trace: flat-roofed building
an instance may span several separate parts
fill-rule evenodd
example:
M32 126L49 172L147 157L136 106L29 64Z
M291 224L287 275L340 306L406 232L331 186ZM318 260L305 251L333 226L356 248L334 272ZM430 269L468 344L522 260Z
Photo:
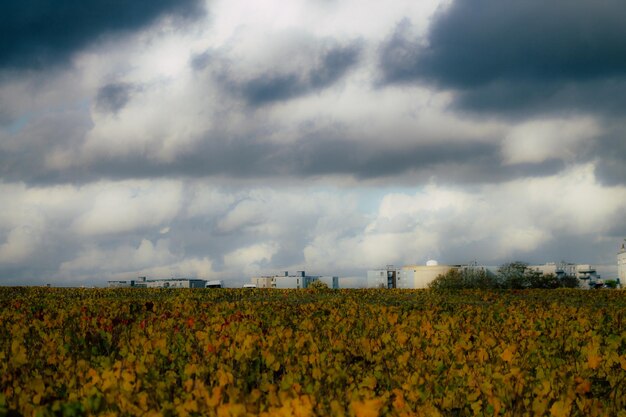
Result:
M367 288L398 288L399 283L401 279L402 273L402 268L396 267L393 265L388 265L384 268L367 271Z
M438 276L461 266L440 265L436 260L430 260L424 265L406 265L402 267L396 267L392 265L388 265L384 268L367 271L367 284L368 288L389 288L412 289L427 288L429 283L433 281Z
M255 286L255 288L274 288L273 284L274 282L274 276L259 276L255 277L251 277L251 284Z
M133 280L109 280L108 283L108 287L111 288L116 288L135 287L135 281Z
M339 277L337 276L319 276L318 275L317 280L327 285L328 287L329 288L334 289L338 289L339 287Z
M162 279L150 280L146 281L146 286L149 288L205 288L206 280L198 279L176 278L169 279Z
M307 275L305 271L298 271L295 273L291 274L287 271L285 271L281 274L269 276L259 276L251 278L251 284L255 285L258 288L271 288L294 289L303 289L308 288L311 283L318 280L325 283L330 288L339 288L339 278L335 276L317 276Z
M436 260L430 260L424 265L407 265L402 267L401 280L400 278L398 288L413 289L427 288L430 283L436 279L439 275L443 275L447 273L451 270L460 268L460 265L440 265Z
M566 276L576 276L577 272L577 265L573 263L561 262L549 262L543 265L528 265L528 268L534 271L542 273L544 275L553 274L558 278L562 278Z

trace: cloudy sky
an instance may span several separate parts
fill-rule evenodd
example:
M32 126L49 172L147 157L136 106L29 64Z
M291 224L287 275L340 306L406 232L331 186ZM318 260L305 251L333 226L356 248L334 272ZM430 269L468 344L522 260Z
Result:
M304 269L311 273L359 277L369 268L390 264L423 263L432 257L443 263L480 262L491 266L515 260L537 263L562 260L600 265L614 274L615 254L626 233L626 18L622 0L503 1L499 0L398 0L391 2L360 0L132 0L19 0L8 0L0 4L0 284L105 285L107 279L183 276L225 280L228 286L239 286L255 274Z

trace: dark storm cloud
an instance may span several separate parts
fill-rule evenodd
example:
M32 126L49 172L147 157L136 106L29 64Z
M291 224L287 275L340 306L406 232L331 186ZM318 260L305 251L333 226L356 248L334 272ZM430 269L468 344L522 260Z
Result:
M626 184L626 165L623 160L626 156L626 128L622 127L617 127L610 130L602 137L598 140L594 150L600 162L596 164L595 171L596 176L600 182L606 185L613 185Z
M47 65L62 62L72 54L105 34L136 30L149 24L160 16L167 14L188 18L196 17L201 12L201 0L68 0L60 1L40 0L0 1L0 68L27 68L44 69Z
M45 152L39 151L36 143L30 153L20 149L19 154L29 154L30 158L20 159L16 153L8 151L0 152L3 167L2 176L5 180L39 184L70 183L82 183L106 179L181 177L200 178L217 177L250 180L289 178L312 178L337 175L364 180L373 180L405 176L420 181L436 178L443 183L454 181L465 183L495 183L523 176L539 176L552 175L564 169L563 163L556 160L549 160L539 164L502 165L499 145L489 143L416 143L409 145L387 147L380 143L364 142L348 138L345 132L329 130L303 136L291 143L281 144L213 132L194 146L191 150L168 161L163 161L135 153L125 156L99 155L90 161L65 168L51 168L45 166Z
M360 42L354 42L346 46L336 46L320 51L317 56L307 57L311 60L309 68L305 69L284 70L282 62L277 62L272 70L254 75L251 77L242 79L232 72L232 67L227 71L222 71L216 76L220 82L229 92L239 95L250 105L254 107L273 102L286 100L301 96L330 87L342 78L351 69L358 63L361 54L362 46ZM209 65L211 56L207 53L193 57L191 65L196 69L200 69Z
M572 81L560 82L529 80L514 82L507 80L498 80L479 88L466 89L459 93L453 107L458 110L484 113L495 112L502 116L513 118L523 118L541 114L577 112L581 110L611 117L621 116L626 108L626 76L622 79L593 80L577 82Z
M591 2L584 0L530 1L467 0L453 2L450 7L437 14L424 43L410 34L409 22L402 22L381 49L379 58L384 83L430 82L442 88L457 90L460 95L458 104L467 109L498 111L514 108L524 109L546 100L554 105L568 108L593 107L595 103L588 103L586 98L591 97L603 105L606 98L614 106L616 94L606 87L613 81L623 91L626 74L626 15L623 11L623 2L618 0ZM599 97L598 87L606 93Z
M132 84L126 83L112 83L104 86L99 89L96 98L96 107L99 111L111 113L116 113L123 108L130 101L132 93L138 88Z

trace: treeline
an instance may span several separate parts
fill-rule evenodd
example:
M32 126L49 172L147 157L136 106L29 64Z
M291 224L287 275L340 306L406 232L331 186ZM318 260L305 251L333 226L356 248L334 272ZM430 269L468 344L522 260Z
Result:
M554 274L544 274L528 267L528 265L522 262L512 262L501 266L495 273L482 268L477 268L469 267L462 269L453 269L444 274L439 275L434 281L429 284L429 288L436 290L471 289L526 289L531 288L544 289L567 288L577 288L579 285L578 277L566 275L562 277L558 277Z

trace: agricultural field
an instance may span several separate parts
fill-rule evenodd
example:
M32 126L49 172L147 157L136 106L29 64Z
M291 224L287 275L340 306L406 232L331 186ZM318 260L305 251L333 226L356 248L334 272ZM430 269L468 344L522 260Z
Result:
M246 416L463 416L626 416L626 291L538 290L488 292L472 291L443 294L425 290L211 290L0 288L0 416Z

